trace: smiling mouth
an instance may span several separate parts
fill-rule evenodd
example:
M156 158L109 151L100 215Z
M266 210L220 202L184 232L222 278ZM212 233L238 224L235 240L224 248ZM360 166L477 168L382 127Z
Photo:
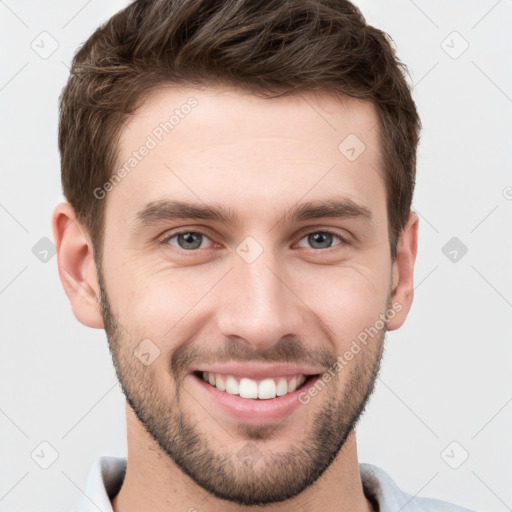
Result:
M256 380L248 378L242 378L227 374L212 373L203 371L194 371L193 374L199 379L203 380L210 386L221 392L232 395L251 400L266 400L273 399L293 393L308 385L310 381L317 378L321 374L309 375L292 375Z

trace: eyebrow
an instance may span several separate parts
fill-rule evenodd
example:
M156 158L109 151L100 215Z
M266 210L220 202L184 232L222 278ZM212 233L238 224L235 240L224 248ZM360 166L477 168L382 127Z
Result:
M135 215L132 226L133 231L172 221L190 219L215 221L223 224L236 226L240 224L240 218L236 212L221 205L193 203L176 200L162 199L149 203ZM309 220L325 218L340 218L360 219L373 226L373 219L371 210L366 206L346 197L311 201L294 205L288 209L274 226L283 224L287 222L297 223Z

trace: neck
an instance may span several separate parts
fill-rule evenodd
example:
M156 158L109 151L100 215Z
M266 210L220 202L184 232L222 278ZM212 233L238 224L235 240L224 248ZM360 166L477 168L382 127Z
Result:
M237 512L241 510L261 512L262 507L244 507L215 497L199 486L175 464L161 449L140 423L131 408L127 405L128 458L126 474L120 491L112 500L113 512L137 512L141 510L150 510L154 512L167 512L171 510L197 510L203 512ZM335 459L329 467L314 484L295 497L286 501L264 506L265 512L282 512L299 509L303 512L373 512L372 505L364 495L359 470L355 431L353 430Z

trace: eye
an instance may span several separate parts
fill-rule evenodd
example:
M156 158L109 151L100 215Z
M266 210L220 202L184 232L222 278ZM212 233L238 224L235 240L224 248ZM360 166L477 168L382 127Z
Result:
M312 232L307 235L300 240L306 239L308 243L312 245L313 249L328 249L332 247L333 238L339 239L343 243L347 242L341 237L333 232L327 230L318 231ZM334 245L340 245L339 243Z
M198 249L209 249L207 241L212 241L204 233L197 231L185 230L166 236L160 243L171 245L184 252L193 252ZM329 249L335 246L348 243L343 237L329 230L320 230L311 232L302 238L301 243L304 239L314 249ZM341 242L333 245L333 239L337 239ZM299 242L298 247L306 247Z
M196 249L200 249L205 248L204 241L210 239L200 232L190 231L184 231L175 233L167 237L161 242L176 246L179 249L186 251L192 251ZM172 239L176 239L176 243L172 243Z

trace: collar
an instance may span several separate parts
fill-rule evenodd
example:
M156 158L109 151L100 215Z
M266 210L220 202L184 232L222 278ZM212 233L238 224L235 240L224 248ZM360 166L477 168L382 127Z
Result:
M365 496L371 501L376 512L395 512L399 511L408 512L475 512L441 500L414 496L401 491L391 477L382 469L372 464L366 463L358 463ZM113 512L111 501L120 490L126 473L127 459L113 456L103 456L95 461L89 473L83 498L74 512Z

